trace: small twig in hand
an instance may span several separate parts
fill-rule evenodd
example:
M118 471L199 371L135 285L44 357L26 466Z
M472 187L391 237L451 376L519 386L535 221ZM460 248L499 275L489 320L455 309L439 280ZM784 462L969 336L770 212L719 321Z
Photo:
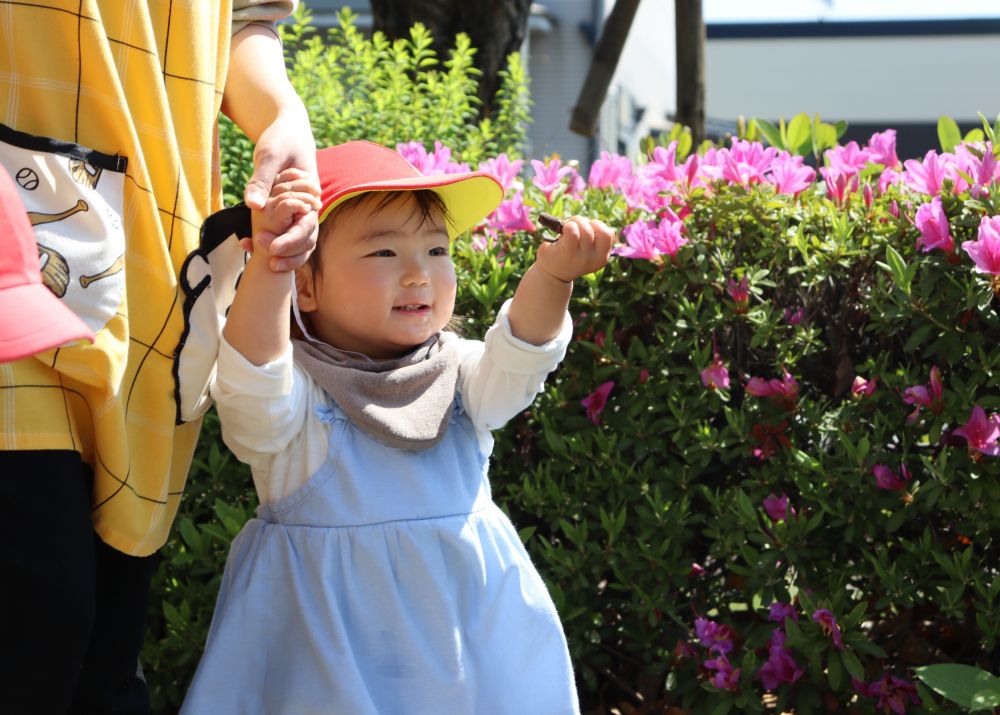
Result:
M538 222L544 227L557 234L561 234L563 227L563 221L545 212L538 213ZM558 237L554 238L542 235L542 240L549 242L555 242L559 240Z

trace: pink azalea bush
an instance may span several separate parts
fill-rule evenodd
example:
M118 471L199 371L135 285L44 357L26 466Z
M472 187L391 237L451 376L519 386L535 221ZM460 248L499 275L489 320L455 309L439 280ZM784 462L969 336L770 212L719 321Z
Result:
M394 112L381 124L353 103L352 91L340 94L316 125L349 124L354 134L323 134L324 142L367 136L399 149L427 174L477 168L495 175L506 191L503 203L479 228L454 242L462 331L479 338L530 262L543 232L537 213L595 215L621 231L621 243L599 279L581 278L573 293L574 344L535 402L497 434L491 474L495 497L512 518L548 585L565 625L585 712L761 713L765 693L774 712L938 713L937 696L914 680L913 668L935 660L975 663L997 673L1000 629L995 552L1000 530L1000 201L995 128L917 157L900 157L891 128L865 139L801 148L815 126L795 141L767 143L751 127L743 136L694 150L681 134L647 149L639 160L605 152L588 167L560 157L523 157L489 126L456 127L452 103L425 96L418 111ZM199 568L199 584L216 578L226 530L183 523L166 573L156 581L165 604L186 594L178 569ZM215 472L187 493L227 529L252 513L251 492L215 503ZM190 658L190 622L207 624L214 594L206 594L193 611L155 612L157 634L174 634ZM215 443L201 447L199 465L221 461ZM389 130L401 116L406 122L396 135ZM206 543L221 553L205 559Z
M733 712L755 712L763 692L775 694L779 710L923 713L936 696L914 680L916 641L962 659L949 637L957 628L980 664L1000 634L1000 610L989 598L988 545L1000 537L1000 392L993 376L1000 373L1000 191L992 140L900 160L892 129L824 151L816 169L796 154L744 138L689 154L677 143L653 147L641 162L605 152L591 165L581 192L571 167L558 158L527 164L508 195L532 217L540 210L593 215L621 228L620 244L599 282L581 281L575 292L576 345L535 406L498 437L498 448L520 456L515 464L494 467L501 497L517 524L531 526L530 549L555 589L588 702L601 709L631 697L614 683L629 682L650 701L706 713L729 702ZM466 253L468 284L529 261L540 229L512 229L502 215L486 224L500 238L489 248ZM670 676L670 690L646 685L640 672ZM484 311L516 285L513 273L505 285Z

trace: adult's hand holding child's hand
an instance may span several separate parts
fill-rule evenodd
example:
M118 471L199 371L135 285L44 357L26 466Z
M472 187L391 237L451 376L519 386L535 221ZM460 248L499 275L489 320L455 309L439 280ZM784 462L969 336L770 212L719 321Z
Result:
M292 271L304 264L316 244L318 221L316 211L319 205L319 187L315 155L315 146L305 110L281 113L262 133L256 144L254 154L254 172L245 189L244 198L246 205L253 210L263 210L268 199L274 197L275 187L288 180L286 172L297 171L295 193L310 194L315 199L313 210L297 215L294 221L267 241L273 271Z
M305 249L291 255L279 253L278 238L283 239L285 247L291 245L297 247L296 241L315 233L319 200L314 192L314 186L308 173L299 169L286 169L275 176L270 195L263 203L261 208L251 208L252 240L243 239L246 250L258 251L270 257L269 266L276 272L294 271L307 260L316 242L304 242Z
M583 275L594 272L607 264L615 241L615 232L600 220L575 216L563 222L562 234L557 242L539 244L536 255L536 263L540 269L558 280L568 283Z

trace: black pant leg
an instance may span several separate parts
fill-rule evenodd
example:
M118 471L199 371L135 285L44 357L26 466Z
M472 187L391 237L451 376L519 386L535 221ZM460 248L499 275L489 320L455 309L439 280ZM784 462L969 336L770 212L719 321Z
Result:
M124 715L148 715L150 708L148 688L139 663L139 657L142 646L152 576L155 571L157 556L135 557L124 554L105 544L95 534L96 562L96 614L93 632L71 712L80 715L101 715L113 713Z
M89 469L73 451L0 451L0 571L3 581L0 592L0 691L3 712L13 715L62 715L70 706L90 641L95 609L95 564L94 535L91 518L91 475Z

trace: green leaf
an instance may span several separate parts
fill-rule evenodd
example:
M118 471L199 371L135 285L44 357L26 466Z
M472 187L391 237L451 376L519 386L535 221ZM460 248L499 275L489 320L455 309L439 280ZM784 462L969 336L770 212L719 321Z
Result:
M850 650L846 650L840 651L841 658L845 669L853 678L860 680L864 680L864 669L860 661L854 653Z
M969 144L983 142L985 139L984 131L978 128L974 128L967 133L963 139L963 142Z
M788 150L795 154L804 155L810 153L811 149L811 122L809 116L804 113L800 113L791 119L787 127L787 134Z
M961 133L955 120L947 116L943 115L939 117L937 128L937 132L940 145L943 151L950 152L962 141Z
M894 247L889 244L886 248L887 267L896 284L906 295L910 295L911 291L910 280L905 261Z
M1000 690L990 688L977 693L972 696L970 709L974 711L991 709L1000 706Z
M755 118L755 122L769 145L778 148L784 148L779 130L773 123L759 118Z
M839 691L844 683L843 673L843 669L841 665L841 661L836 650L831 650L828 655L827 662L827 677L830 687L834 691Z
M972 708L974 698L986 699L985 693L993 693L1000 697L1000 679L977 667L952 663L942 663L915 668L914 672L927 686L944 697L966 708Z
M732 708L734 704L734 699L726 699L718 704L711 712L711 715L726 715Z

